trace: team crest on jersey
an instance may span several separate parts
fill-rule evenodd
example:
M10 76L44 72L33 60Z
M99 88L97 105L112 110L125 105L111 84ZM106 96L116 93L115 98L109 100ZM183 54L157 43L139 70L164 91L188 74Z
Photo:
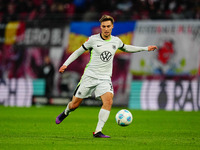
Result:
M107 62L111 59L112 55L109 51L105 51L101 53L100 58L102 61Z
M114 46L113 44L112 47L115 51L116 47L115 44Z

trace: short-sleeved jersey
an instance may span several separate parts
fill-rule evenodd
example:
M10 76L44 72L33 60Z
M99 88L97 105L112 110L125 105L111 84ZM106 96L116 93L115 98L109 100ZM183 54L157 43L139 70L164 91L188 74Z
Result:
M110 79L112 75L113 65L113 60L115 53L116 52L118 48L123 48L124 44L123 43L119 38L115 36L110 36L112 37L108 40L104 40L101 35L102 34L96 34L91 36L90 36L88 40L82 45L85 50L90 50L90 60L85 69L84 74L95 78L102 79Z

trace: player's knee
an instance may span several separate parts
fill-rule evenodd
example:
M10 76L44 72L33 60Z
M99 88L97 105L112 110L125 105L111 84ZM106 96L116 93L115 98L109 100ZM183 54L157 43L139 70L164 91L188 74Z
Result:
M107 110L111 110L113 102L114 101L110 100L105 102L104 101L102 108Z
M111 93L110 96L108 100L109 105L112 106L113 102L113 95Z
M102 97L103 104L107 106L112 106L113 102L113 94L109 93L105 93L107 94L106 97Z
M105 105L109 107L111 107L113 103L113 100L112 99L108 99L108 100L104 102L104 106Z
M113 99L111 99L108 101L108 105L111 106L112 106L113 102Z

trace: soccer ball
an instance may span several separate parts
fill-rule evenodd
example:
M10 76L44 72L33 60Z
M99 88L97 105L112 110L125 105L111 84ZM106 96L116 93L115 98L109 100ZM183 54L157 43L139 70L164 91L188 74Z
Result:
M131 124L132 120L132 116L131 112L125 109L123 109L119 111L118 112L115 117L117 124L121 126L127 126Z

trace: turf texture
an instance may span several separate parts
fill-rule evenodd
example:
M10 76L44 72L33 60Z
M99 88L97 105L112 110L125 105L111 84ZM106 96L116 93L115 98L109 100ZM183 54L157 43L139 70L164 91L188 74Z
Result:
M154 149L163 150L161 149L178 150L200 150L200 111L196 112L170 111L151 111L131 110L133 117L133 121L131 125L126 127L122 127L116 124L115 119L115 115L121 108L116 107L112 109L110 116L103 129L103 133L111 136L111 139L105 139L93 138L92 133L95 129L97 122L98 114L100 107L85 107L81 106L77 110L73 112L59 125L55 124L55 118L64 110L65 106L47 106L37 107L33 106L29 108L5 107L0 105L0 150L33 150L49 150L53 149L58 150L66 149L75 150L127 150L138 150L142 149L147 150Z

